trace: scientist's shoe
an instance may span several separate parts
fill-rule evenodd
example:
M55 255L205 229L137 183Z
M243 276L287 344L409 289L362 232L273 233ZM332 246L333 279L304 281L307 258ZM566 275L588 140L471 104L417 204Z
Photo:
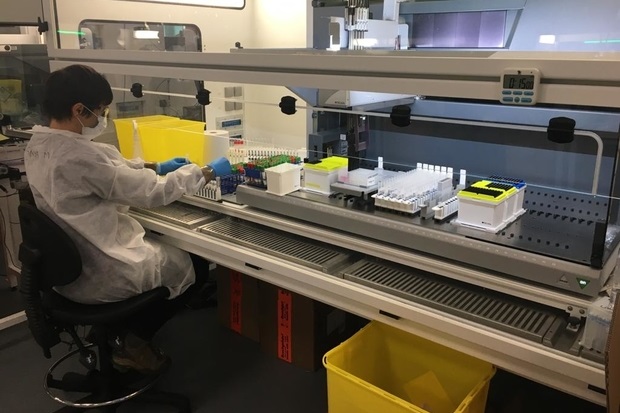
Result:
M115 367L121 371L128 369L135 370L144 374L156 374L165 371L169 366L171 362L169 357L149 342L143 340L135 336L130 333L121 344L113 349L112 360Z

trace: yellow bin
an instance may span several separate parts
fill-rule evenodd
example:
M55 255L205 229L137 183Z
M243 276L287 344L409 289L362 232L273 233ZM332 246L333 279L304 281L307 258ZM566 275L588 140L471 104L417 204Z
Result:
M119 150L124 157L130 159L134 157L133 126L134 119L138 125L156 122L163 122L178 121L180 118L163 115L151 115L134 118L113 119L119 144Z
M21 114L23 110L22 99L22 81L18 79L0 79L0 113L7 115L17 115Z
M195 121L178 119L180 120L169 122L160 122L139 124L138 128L142 142L143 158L148 161L160 162L165 161L173 157L189 157L191 162L203 165L210 160L205 160L205 152L206 138L204 133L205 129L205 123Z
M323 361L327 371L328 405L330 413L484 413L490 380L496 372L493 365L389 326L373 321L348 340L326 354Z

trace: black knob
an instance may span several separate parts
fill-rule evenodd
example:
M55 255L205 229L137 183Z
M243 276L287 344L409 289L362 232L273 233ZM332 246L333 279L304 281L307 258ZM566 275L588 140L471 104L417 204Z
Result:
M4 48L5 51L9 51L11 50L11 46L9 45L5 45Z

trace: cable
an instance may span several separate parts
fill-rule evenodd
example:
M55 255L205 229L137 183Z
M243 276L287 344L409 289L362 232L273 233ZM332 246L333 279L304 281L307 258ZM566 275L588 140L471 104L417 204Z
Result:
M5 226L4 215L1 209L0 210L0 218L2 222L1 229L2 227L2 237L4 245L4 247L8 253L11 264L16 268L19 268L19 266L15 264L12 254L9 248L8 249L7 238L7 230Z

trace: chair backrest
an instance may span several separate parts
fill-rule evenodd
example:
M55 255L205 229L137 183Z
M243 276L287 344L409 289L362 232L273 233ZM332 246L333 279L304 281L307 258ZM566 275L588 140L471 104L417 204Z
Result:
M60 342L59 329L49 319L42 305L41 291L49 291L52 287L65 285L73 281L80 275L82 268L82 261L76 246L64 231L33 204L23 203L18 208L18 212L23 240L20 246L19 257L22 264L22 269L20 279L20 292L22 297L30 331L37 342L42 347L45 358L51 358L50 348Z
M68 284L77 279L82 270L82 263L80 255L74 243L62 229L46 215L33 205L27 204L21 204L18 208L23 243L20 249L20 259L23 265L30 265L32 269L36 270L37 284L40 290L46 291L55 286L62 286ZM22 257L22 247L39 253L35 263L32 258L28 255Z

